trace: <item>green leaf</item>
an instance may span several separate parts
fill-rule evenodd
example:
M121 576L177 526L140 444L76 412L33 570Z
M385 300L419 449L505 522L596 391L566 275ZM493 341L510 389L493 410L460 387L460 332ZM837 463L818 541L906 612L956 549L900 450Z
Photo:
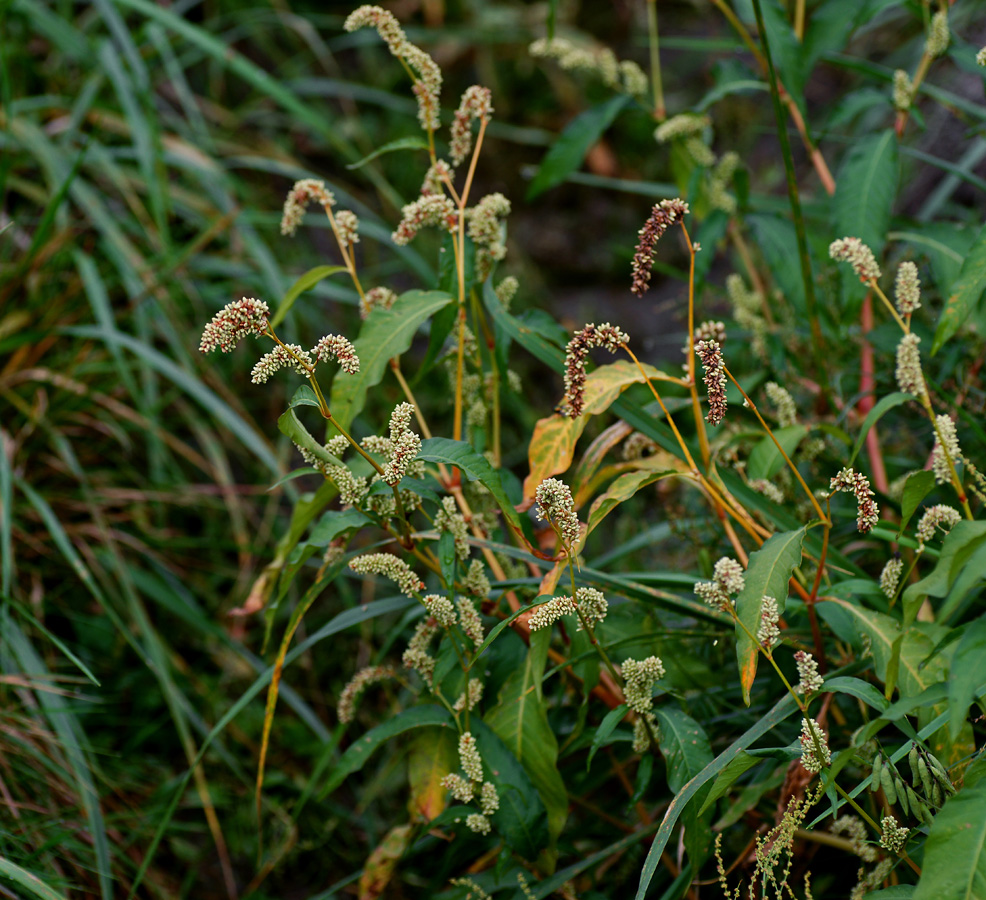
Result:
M361 736L350 745L333 768L321 796L327 796L337 789L350 774L360 771L371 755L384 743L392 738L418 728L430 726L439 726L455 729L455 723L450 713L443 708L435 705L422 705L408 708Z
M368 390L382 380L391 358L397 357L408 350L418 329L429 317L452 302L453 297L441 292L416 290L404 293L390 310L379 308L373 310L363 324L359 338L353 343L360 362L360 371L355 374L339 372L333 380L330 403L331 414L347 431L355 417L364 407Z
M325 513L313 528L306 543L315 547L327 547L330 542L346 532L360 527L371 522L365 514L354 508L342 510L331 510Z
M672 792L677 795L686 784L708 766L714 759L708 737L700 724L676 707L666 706L655 710L659 728L659 742L667 767L667 783ZM700 813L697 797L684 811L685 846L695 870L699 870L708 853L711 813Z
M21 867L4 857L0 856L0 876L10 880L21 888L29 892L33 895L44 900L64 900L64 895L60 894L31 872Z
M487 712L484 720L520 762L540 795L547 812L548 833L552 846L560 833L567 817L568 802L565 786L557 767L558 747L557 740L548 720L541 690L541 684L551 636L551 629L543 629L531 633L531 644L523 665L508 678L499 692L497 704Z
M750 692L756 673L759 651L756 644L739 623L743 623L752 635L756 635L760 627L762 606L764 595L776 598L779 611L783 613L793 570L801 561L805 529L801 528L794 531L776 534L767 540L760 549L750 554L748 567L745 576L745 587L736 600L736 610L738 621L736 625L736 652L744 701L748 707L750 703Z
M606 741L627 713L629 707L625 704L621 704L607 713L596 730L591 745L586 764L586 771L590 769L592 760L597 751L604 745Z
M528 189L526 198L529 202L545 191L561 183L580 166L586 154L611 124L619 113L631 101L627 95L620 94L603 103L585 110L569 123L547 153Z
M878 260L885 244L897 185L899 166L897 138L892 128L854 141L838 173L836 190L833 200L834 219L833 224L836 237L854 236L869 246ZM859 280L849 267L845 267L847 278Z
M934 473L929 471L922 471L911 474L906 480L902 495L901 508L901 523L897 532L898 537L905 531L910 520L917 508L934 487L935 483Z
M288 404L289 408L294 408L300 406L309 406L321 409L316 393L309 384L303 384L297 388Z
M783 457L770 437L765 435L751 451L748 461L748 475L751 480L768 480L774 477L786 464ZM800 425L792 425L775 429L774 435L789 459L808 432L807 427Z
M625 473L614 480L605 493L596 498L589 511L587 535L592 532L611 511L646 487L666 477L680 474L675 470L666 470L655 472L644 470L640 470L633 472Z
M914 893L915 889L915 885L896 885L889 888L879 890L865 894L862 900L913 900Z
M661 857L673 832L678 818L692 797L696 795L702 787L726 768L739 754L781 722L797 711L798 707L791 695L786 695L754 725L694 777L678 792L666 811L642 869L635 900L645 900L650 883L661 861Z
M313 437L297 416L294 408L290 408L278 418L278 429L300 447L304 449L320 461L328 465L343 465L342 461L327 451L324 446Z
M499 474L492 466L487 459L465 442L439 437L424 440L417 458L427 461L444 463L459 468L469 480L479 480L491 493L506 517L516 528L520 529L520 518L514 506L504 491Z
M910 393L896 392L884 397L874 405L864 420L861 430L847 464L852 467L854 461L863 445L867 434L876 422L887 412L891 409L915 398Z
M284 295L270 320L271 327L276 328L284 319L300 295L309 290L325 278L337 273L347 271L344 266L326 266L314 267L301 275Z
M748 770L762 761L761 758L755 757L742 750L726 767L718 776L699 811L702 813L711 807L714 802L727 793L734 783Z
M952 285L949 297L942 311L934 337L931 352L933 356L950 339L954 336L975 308L986 285L986 225L980 231L971 250L964 260L958 277Z
M425 140L417 136L406 136L386 143L358 161L347 165L347 170L354 170L360 168L377 157L389 153L402 150L428 150L429 146Z
M986 545L986 522L959 521L945 537L940 555L934 569L924 578L906 588L902 596L905 623L913 622L923 600L929 596L941 598L948 595L971 559L982 546Z
M912 900L980 900L986 896L986 781L980 781L973 786L964 788L950 798L934 818L930 833L925 844L921 875Z
M889 704L886 698L872 685L862 679L846 676L839 676L832 678L826 679L824 683L824 691L834 693L841 693L853 696L882 713L886 711Z
M965 721L969 708L979 689L986 681L986 670L983 666L983 661L986 657L986 616L982 616L967 627L956 649L951 662L948 690L950 717L949 727L951 739L956 740Z

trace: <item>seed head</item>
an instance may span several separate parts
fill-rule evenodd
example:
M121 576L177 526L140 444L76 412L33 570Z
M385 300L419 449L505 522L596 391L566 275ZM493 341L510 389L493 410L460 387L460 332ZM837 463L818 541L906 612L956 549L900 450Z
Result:
M941 414L936 417L937 432L932 454L932 466L937 484L945 484L951 482L951 472L948 462L949 457L953 465L957 464L962 458L954 423L949 415ZM939 433L944 444L944 449L938 438Z
M639 239L632 265L632 292L638 296L642 296L648 290L657 242L669 227L689 213L688 204L678 198L659 201L652 209L651 214L639 233Z
M645 714L651 710L653 688L656 682L664 677L665 669L661 660L656 656L651 656L641 661L630 658L624 661L620 668L625 682L625 695L627 704L629 708L640 714Z
M458 227L458 214L455 206L451 200L443 195L429 195L420 197L410 204L404 206L402 210L402 219L392 236L394 243L402 246L408 244L424 226L439 226L450 233Z
M801 764L809 773L816 774L831 762L831 754L828 747L825 733L816 720L803 719L800 740L802 747Z
M764 596L761 608L761 622L757 634L757 638L769 654L780 638L780 632L778 627L779 617L779 611L776 599L771 596Z
M577 544L581 536L581 527L574 506L574 502L570 488L557 478L548 478L540 483L535 492L537 513L541 519L552 521L558 528L567 548Z
M465 732L459 737L458 749L460 766L470 780L475 783L483 782L483 766L482 759L471 732Z
M920 283L917 265L909 260L901 263L898 269L895 284L895 298L898 311L903 315L910 315L920 307Z
M920 338L912 332L901 337L896 352L896 379L900 391L911 394L917 397L923 397L926 392L921 365L919 346Z
M903 567L903 559L896 557L889 560L884 567L879 578L879 582L881 590L888 599L892 599L896 593L900 577Z
M900 111L905 111L911 108L913 94L913 88L911 80L907 72L902 69L898 69L894 72L893 83L893 103L895 108Z
M559 595L539 605L528 621L528 627L532 632L549 626L565 615L575 614L576 606L571 597L567 595Z
M350 569L359 574L375 574L382 575L395 582L405 595L412 598L420 591L424 589L425 585L403 560L391 554L385 553L374 553L356 557L349 562Z
M331 207L335 202L333 194L326 189L322 181L314 179L303 179L296 182L289 192L285 201L280 229L282 235L293 236L302 220L307 206L310 202L318 202L324 207Z
M916 533L919 543L918 551L922 552L927 541L934 537L937 528L946 534L961 520L961 515L953 508L943 504L939 504L931 507L923 514L917 526Z
M881 820L881 829L880 846L890 852L899 853L906 843L909 833L909 829L899 824L893 815L884 815Z
M296 344L278 344L255 364L251 374L252 383L257 384L266 383L272 375L281 369L287 367L304 376L309 376L314 365L311 353Z
M926 41L925 52L928 56L934 58L943 55L948 47L950 38L948 20L948 14L946 10L941 10L932 17Z
M471 120L476 119L487 124L493 112L490 89L474 84L466 90L461 97L460 104L454 115L451 131L450 152L454 165L459 166L468 156L472 148Z
M878 520L878 511L868 479L861 473L857 473L851 468L844 468L839 474L831 479L830 490L837 492L841 491L853 493L857 502L857 527L860 532L867 533L874 527Z
M341 243L344 245L351 245L359 242L359 221L357 216L352 211L346 210L342 210L335 215L335 221Z
M650 730L656 734L658 730L658 726L656 716L651 712L646 712L638 715L634 722L632 748L635 753L641 754L646 752L650 746L650 734L647 726L650 725Z
M862 283L880 279L881 271L870 248L855 237L846 237L830 243L829 254L832 260L849 262Z
M703 380L706 387L709 405L707 419L711 425L718 425L724 417L727 409L726 388L727 380L724 370L724 364L719 343L713 340L699 342L696 346L696 353L701 359L705 373Z
M326 335L321 338L310 353L320 362L326 362L333 359L338 361L341 369L346 373L355 374L359 372L360 362L353 345L348 339L338 335Z
M415 407L409 403L401 403L395 408L390 421L390 439L392 446L390 457L384 471L384 481L395 487L407 472L409 466L421 449L421 439L417 434L409 430L409 423Z
M204 353L211 352L218 348L225 353L230 352L241 339L250 334L260 336L266 332L269 322L269 308L266 302L245 297L240 300L229 303L206 325L201 338L199 350Z
M359 699L362 694L370 685L394 676L394 670L388 666L365 667L356 673L344 688L339 700L337 710L339 721L347 724L353 720Z
M584 389L586 378L585 363L590 349L598 347L604 348L614 354L621 345L629 342L629 336L608 322L600 325L589 324L574 335L567 345L564 382L565 382L565 395L561 404L562 414L574 419L583 413L584 406Z
M797 651L794 656L800 681L794 689L806 695L814 693L820 690L823 684L823 680L818 671L817 662L811 654L803 651Z

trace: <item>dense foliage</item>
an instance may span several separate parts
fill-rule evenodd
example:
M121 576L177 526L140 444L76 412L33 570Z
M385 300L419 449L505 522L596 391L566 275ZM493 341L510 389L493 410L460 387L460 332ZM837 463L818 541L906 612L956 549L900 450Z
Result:
M105 0L87 6L18 0L3 9L0 283L0 629L0 884L9 896L288 897L986 897L986 763L979 753L986 688L984 355L986 34L976 3L713 0L708 10L636 0L608 13L561 4L416 4L326 12Z

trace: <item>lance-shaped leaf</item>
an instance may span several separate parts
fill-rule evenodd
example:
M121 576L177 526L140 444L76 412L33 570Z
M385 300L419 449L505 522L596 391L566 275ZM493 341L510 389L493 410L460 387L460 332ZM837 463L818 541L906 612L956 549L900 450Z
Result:
M950 338L954 336L976 307L986 285L986 225L979 233L971 250L965 258L958 277L952 285L949 297L941 313L930 353L935 354Z
M750 705L750 691L756 674L759 651L756 644L748 634L756 635L761 623L763 596L773 596L777 601L779 610L783 613L788 591L788 584L794 568L801 562L805 528L793 531L777 534L768 539L760 549L750 554L748 567L745 576L745 587L736 600L736 610L738 621L736 627L736 652L744 703Z
M591 507L588 518L588 526L587 535L593 531L609 513L619 505L629 499L642 489L668 476L679 474L674 470L667 470L655 472L643 470L639 470L621 475L613 482L605 493L596 498Z

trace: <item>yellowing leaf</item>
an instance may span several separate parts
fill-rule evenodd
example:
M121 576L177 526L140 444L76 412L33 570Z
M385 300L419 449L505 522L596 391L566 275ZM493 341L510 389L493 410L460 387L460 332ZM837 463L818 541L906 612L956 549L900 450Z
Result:
M440 782L450 772L458 771L456 740L454 733L446 728L430 727L419 730L412 740L409 753L409 781L411 792L409 810L413 818L423 817L429 823L442 812L445 806L447 792Z
M359 882L359 900L374 900L382 896L393 876L397 864L410 844L413 834L413 827L409 825L402 825L392 828L368 858Z
M532 504L537 486L546 478L566 471L571 464L577 442L591 416L603 412L629 387L645 380L639 369L630 361L619 361L596 369L587 376L585 387L585 405L583 414L574 420L557 414L538 420L529 447L530 473L524 483L524 508ZM643 369L653 381L669 381L670 377L651 366L644 365Z

